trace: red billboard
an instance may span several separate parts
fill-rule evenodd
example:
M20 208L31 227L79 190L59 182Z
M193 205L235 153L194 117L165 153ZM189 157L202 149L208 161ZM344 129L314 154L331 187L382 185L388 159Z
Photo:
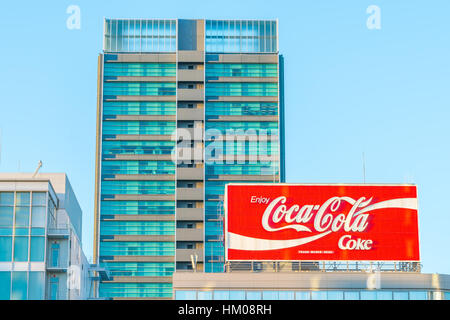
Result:
M225 257L229 261L419 261L418 217L417 210L417 190L415 185L353 185L329 184L325 185L287 184L227 184L225 194Z

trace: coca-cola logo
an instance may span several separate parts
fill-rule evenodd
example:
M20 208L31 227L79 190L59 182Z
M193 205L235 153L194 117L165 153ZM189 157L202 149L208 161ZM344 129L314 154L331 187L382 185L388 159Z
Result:
M286 197L280 196L271 201L264 212L262 219L262 225L265 230L272 232L288 229L292 229L299 231L312 232L311 228L305 225L313 221L313 226L316 232L323 232L328 231L337 232L343 229L346 232L361 232L365 231L368 225L368 220L369 214L365 213L361 213L358 209L366 207L370 204L373 198L367 199L363 196L357 200L347 197L333 197L324 202L322 205L305 205L301 206L297 204L291 205L289 208L286 204ZM344 200L353 206L348 213L340 213L336 214ZM271 227L281 223L285 225L281 227Z

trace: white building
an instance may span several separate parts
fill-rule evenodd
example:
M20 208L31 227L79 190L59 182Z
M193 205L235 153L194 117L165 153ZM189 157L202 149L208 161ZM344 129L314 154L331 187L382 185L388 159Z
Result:
M0 173L0 300L35 300L50 299L55 300L78 299L88 299L93 291L90 267L81 247L82 229L82 212L78 202L67 177L64 173L47 174L41 173L35 175L27 173Z

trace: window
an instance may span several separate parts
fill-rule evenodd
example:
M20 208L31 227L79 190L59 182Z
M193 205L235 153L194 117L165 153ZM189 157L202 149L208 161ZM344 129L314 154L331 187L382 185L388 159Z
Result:
M426 291L413 291L409 292L409 299L412 300L426 300L428 299L428 295Z
M42 192L33 192L32 198L33 197L32 201L32 205L35 206L46 206L46 193Z
M39 236L37 237L33 236L31 237L30 248L30 261L38 262L39 261L44 261L45 243L45 237L41 237Z
M28 237L18 236L16 236L14 240L14 261L28 261Z
M279 299L282 300L294 300L294 292L292 291L280 291L279 294Z
M344 299L344 295L343 291L329 291L328 294L328 300L342 300Z
M327 298L327 292L325 291L312 291L311 294L311 299L314 300L326 300Z
M30 207L28 206L24 207L16 207L15 222L15 226L18 227L28 227L29 225L29 221Z
M199 291L198 294L198 300L212 300L212 292L210 291Z
M344 299L347 300L359 300L359 292L357 291L347 291L345 292L344 293Z
M12 237L0 236L0 261L7 262L11 261L12 259Z
M377 292L375 291L361 291L361 300L377 300Z
M29 284L28 299L31 300L43 300L44 298L45 287L44 280L44 272L30 272L29 275Z
M230 293L229 291L221 290L215 290L214 293L214 300L230 300Z
M378 291L377 294L377 300L392 300L392 292L390 291Z
M13 206L7 207L9 206L0 206L0 228L8 228L5 230L10 230L13 225L13 220L14 208Z
M14 300L26 300L27 298L27 272L25 271L15 271L13 272L12 273L12 294L11 299Z
M50 280L50 300L58 300L59 283L59 279L56 277L52 277Z
M32 209L32 219L31 226L34 228L38 227L39 228L45 228L45 213L46 215L45 207L46 206L42 207L33 206Z
M262 299L265 300L277 300L279 299L279 295L277 291L263 291L262 294Z
M196 300L196 291L189 291L179 290L175 292L175 299L178 300Z
M187 203L187 208L193 208L194 207L193 203Z
M393 300L407 300L409 299L408 292L406 291L402 291L398 292L394 292L393 295Z
M11 272L7 271L0 271L0 300L10 300L11 278ZM1 198L0 200L1 202Z
M262 297L261 292L262 291L247 291L247 300L261 300Z
M245 300L245 292L243 291L232 290L229 292L229 296L230 300Z
M51 246L51 266L54 267L58 267L59 265L59 259L60 247L59 243L53 243Z

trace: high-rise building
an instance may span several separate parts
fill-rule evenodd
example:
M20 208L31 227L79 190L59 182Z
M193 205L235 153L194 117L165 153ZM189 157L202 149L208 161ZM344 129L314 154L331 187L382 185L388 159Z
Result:
M104 23L104 37L103 50L98 59L98 96L94 262L106 266L111 273L113 280L100 282L98 296L108 298L141 298L170 299L172 295L172 274L175 270L194 269L199 272L222 272L224 268L222 223L224 184L231 182L284 182L283 58L278 51L278 24L276 20L168 20L106 19Z
M84 254L81 245L82 229L82 212L68 179L64 173L39 174L23 173L0 173L0 300L60 300L87 299L92 297L92 283L93 279L90 265Z

